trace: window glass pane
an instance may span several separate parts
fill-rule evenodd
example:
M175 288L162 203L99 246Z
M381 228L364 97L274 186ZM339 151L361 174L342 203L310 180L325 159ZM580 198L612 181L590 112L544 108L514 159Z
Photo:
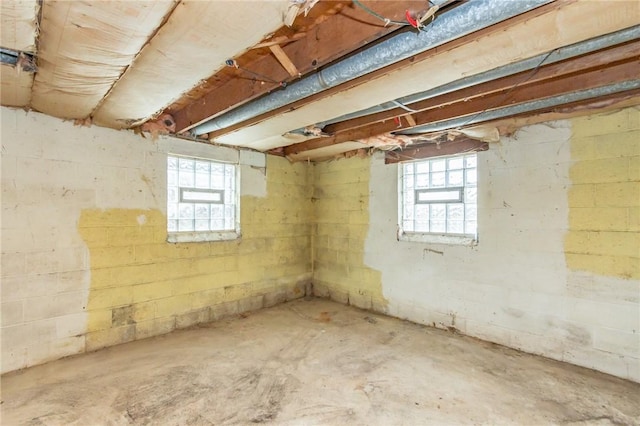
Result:
M474 154L465 157L465 167L469 168L473 168L477 166L477 156Z
M179 185L182 187L194 187L195 180L194 175L195 174L191 171L180 170L179 173Z
M447 220L454 221L458 220L461 221L464 219L464 205L462 204L451 204L447 206Z
M177 186L178 184L178 172L173 170L168 170L167 175L167 185L171 187L172 186Z
M477 169L468 169L466 173L466 183L470 185L474 185L477 184Z
M177 203L179 200L179 192L177 187L172 187L168 188L168 202L173 203Z
M446 204L432 204L431 207L431 212L430 219L432 220L441 219L445 219L446 217Z
M178 211L177 204L172 204L168 205L167 217L170 219L177 219L178 217Z
M442 159L440 160L432 160L431 163L431 171L434 172L440 171L444 171L446 167L446 160Z
M452 171L448 172L448 186L462 186L463 184L463 174L464 174L462 170L455 170L457 171Z
M201 161L196 161L195 164L195 169L197 173L203 173L208 175L210 171L210 164L209 162Z
M421 221L425 222L429 220L429 205L416 205L415 208L415 218L417 221Z
M196 204L195 207L195 218L198 219L209 219L209 205L207 204Z
M194 231L194 224L193 220L179 220L178 223L178 231Z
M194 217L194 205L191 203L180 203L179 206L179 218L182 219L193 219Z
M195 222L195 231L205 231L209 230L209 219L196 219Z
M178 221L176 220L171 219L169 220L168 221L168 231L170 232L174 232L178 231Z
M442 220L435 220L430 222L430 231L433 232L442 233L446 232L446 221Z
M449 170L454 169L462 169L464 164L463 158L461 157L455 157L448 160L448 168Z
M197 188L208 189L210 185L210 175L207 173L196 173L195 176L195 187Z
M440 172L436 173L432 173L431 176L431 183L432 187L436 188L439 187L445 187L445 173L443 172Z
M474 235L478 234L477 233L477 222L475 221L467 221L469 222L465 222L465 234Z
M466 205L465 208L465 219L474 221L477 220L477 207L474 203L474 205Z
M426 162L422 162L416 163L416 172L419 173L428 173L429 171L429 163L427 160Z
M467 235L476 235L477 227L477 188L476 153L473 154L445 157L403 164L401 170L403 174L401 182L401 205L402 227L403 231L410 232Z
M447 232L451 233L460 234L464 234L464 222L462 221L457 220L453 220L451 221L447 221L447 228L448 226Z
M429 175L427 174L420 174L416 175L416 188L429 188Z
M178 159L175 157L170 157L169 155L168 160L168 170L177 170L178 168Z
M468 188L465 188L465 203L475 202L477 198L477 188L473 187L473 188L466 187Z
M414 232L428 232L430 231L429 224L428 222L415 222Z

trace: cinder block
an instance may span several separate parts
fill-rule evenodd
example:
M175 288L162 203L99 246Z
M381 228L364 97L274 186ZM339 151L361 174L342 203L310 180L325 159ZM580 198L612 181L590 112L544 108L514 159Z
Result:
M192 299L188 293L183 295L176 295L163 299L159 299L155 301L156 306L155 310L157 318L170 317L191 311L192 309L191 303Z
M169 333L176 328L176 321L175 317L171 317L167 318L158 318L151 320L142 322L135 324L136 339L142 339L150 337Z
M26 273L26 268L25 253L1 253L1 271L2 277L6 277L22 275Z
M620 231L625 232L628 228L628 209L622 207L618 208L610 207L596 207L594 208L572 208L569 212L569 227L571 230L598 231Z
M157 282L133 285L131 288L132 292L132 303L138 304L137 303L160 299L169 297L173 294L174 290L173 291L174 283L171 281L157 281Z
M268 292L264 294L264 307L271 307L283 303L287 300L287 294L286 290L278 290L280 289Z
M88 310L98 310L102 308L109 308L131 304L133 301L133 289L130 287L111 287L113 288L92 289L89 294L89 299L87 307Z
M82 335L87 332L87 320L88 314L84 312L66 315L56 318L56 339L65 339L70 337Z
M177 329L189 327L193 325L208 322L210 317L210 307L205 307L207 308L202 308L195 311L180 315L176 316L175 321L175 326Z
M88 352L97 350L106 347L128 342L135 340L136 336L136 324L96 331L87 333L85 342L86 346L85 350Z
M256 296L249 297L238 300L238 312L246 312L255 311L260 309L264 307L264 295L258 295Z
M636 328L635 332L626 331L622 331L614 329L602 328L596 328L594 347L597 349L616 354L627 355L631 357L640 357L640 335Z
M14 301L3 302L0 306L2 323L2 327L10 326L19 324L23 322L23 300L16 300Z
M91 268L96 268L113 267L131 264L134 257L134 246L123 246L121 247L97 247L91 249L90 258Z
M356 307L367 310L371 310L372 304L371 297L369 293L361 290L349 291L349 304Z
M216 321L230 316L237 315L239 312L238 301L229 301L231 302L226 302L211 306L211 316L210 321Z
M595 186L597 185L591 184L574 184L569 188L568 197L569 208L576 207L592 207L596 206L596 197Z
M633 128L630 120L629 111L625 109L614 113L606 113L574 118L571 120L573 125L572 128L574 138L579 138L598 135L621 133Z
M573 183L593 183L616 182L624 182L629 180L629 158L610 158L591 160L586 160L575 163L570 170L570 176Z
M602 183L593 185L595 192L595 205L599 207L637 207L640 203L640 184L637 182L619 182L615 183ZM570 192L570 198L572 195Z

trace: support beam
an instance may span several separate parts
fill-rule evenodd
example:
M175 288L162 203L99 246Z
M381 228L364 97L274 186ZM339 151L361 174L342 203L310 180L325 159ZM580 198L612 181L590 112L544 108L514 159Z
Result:
M487 151L489 147L488 143L467 138L464 138L455 140L438 143L433 143L411 146L401 150L394 151L390 151L385 154L385 163L388 164L427 158L473 152Z
M458 117L471 116L486 110L525 102L540 98L555 96L579 90L602 86L635 78L639 65L640 42L636 41L540 68L535 75L530 71L517 74L453 92L412 104L411 108L421 111L410 115L415 122L410 124L405 120L395 121L395 117L408 115L407 111L400 108L350 120L328 126L324 129L336 133L330 137L314 139L286 147L285 154L295 153L339 143L366 138L384 133L397 131L423 124L447 120Z
M299 73L306 74L383 36L399 28L395 26L388 26L359 8L345 7L337 14L329 17L307 33L307 36L282 47L284 52L297 67ZM268 76L276 82L268 82L235 78L231 80L180 110L171 112L176 120L178 133L184 131L196 125L277 88L279 81L288 81L292 78L281 66L277 59L271 55L267 55L250 64L243 64L243 66L258 74ZM424 1L364 1L365 4L379 13L392 19L403 19L404 11L408 9L419 10L424 7Z

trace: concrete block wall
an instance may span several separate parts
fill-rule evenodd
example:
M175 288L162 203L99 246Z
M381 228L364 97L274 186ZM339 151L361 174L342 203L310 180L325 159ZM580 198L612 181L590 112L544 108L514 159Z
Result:
M168 138L155 140L99 127L80 127L44 115L2 108L2 210L1 311L2 373L69 355L168 332L175 329L270 305L302 296L311 276L311 206L309 165L292 165L282 158ZM168 152L240 163L242 239L222 242L178 244L166 243L166 156Z
M382 153L368 159L355 158L314 166L316 228L314 251L314 284L325 295L351 303L350 294L382 294L383 303L372 308L399 318L459 332L540 355L577 364L640 382L640 300L638 223L639 109L631 108L619 112L528 126L490 146L490 151L479 153L479 243L476 247L397 241L398 165L385 165ZM369 218L365 241L350 236L363 234L362 227L349 219L348 209L357 207L356 201L364 203L364 210L354 212L352 217ZM361 270L364 261L366 280L350 279L348 272ZM338 251L348 243L352 256ZM368 307L356 298L355 305ZM334 180L335 189L326 185Z
M386 303L382 293L381 272L364 265L364 244L369 228L369 160L352 159L333 162L316 163L313 168L313 214L314 218L313 239L313 247L314 294L323 297L329 297L339 302L353 305L361 308L382 311Z

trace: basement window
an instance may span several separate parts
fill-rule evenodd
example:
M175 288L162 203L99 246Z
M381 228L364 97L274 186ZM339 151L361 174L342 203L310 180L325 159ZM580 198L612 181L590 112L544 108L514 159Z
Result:
M167 162L167 229L169 242L183 242L229 240L238 238L240 234L239 221L238 167L233 164L219 162L198 158L169 155Z
M435 158L413 162L401 163L399 170L399 239L407 241L454 244L475 244L477 240L477 153Z

